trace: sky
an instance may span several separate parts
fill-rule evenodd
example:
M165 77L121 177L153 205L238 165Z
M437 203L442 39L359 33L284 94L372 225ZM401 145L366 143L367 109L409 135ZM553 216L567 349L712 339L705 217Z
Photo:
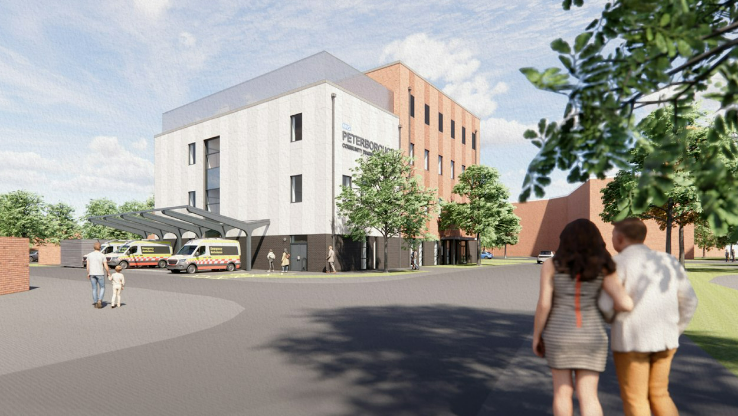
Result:
M601 13L606 0L587 0L584 7L563 11L560 0L480 1L446 0L401 1L389 0L218 1L128 0L112 1L0 1L0 193L22 189L38 193L49 203L66 202L81 216L89 199L106 197L120 204L130 200L144 200L154 192L153 136L160 133L162 113L324 50L363 71L400 59L481 119L481 163L498 169L514 200L519 195L526 167L538 150L521 136L542 118L560 119L567 98L535 89L518 70L523 67L545 68L560 65L549 43L559 37L570 41ZM564 196L576 188L559 173L553 176L546 197Z

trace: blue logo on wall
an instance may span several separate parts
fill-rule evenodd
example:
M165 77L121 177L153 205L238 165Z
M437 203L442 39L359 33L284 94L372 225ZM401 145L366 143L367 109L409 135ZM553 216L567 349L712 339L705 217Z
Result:
M346 131L351 131L351 127L350 125L346 123L342 123L342 129Z

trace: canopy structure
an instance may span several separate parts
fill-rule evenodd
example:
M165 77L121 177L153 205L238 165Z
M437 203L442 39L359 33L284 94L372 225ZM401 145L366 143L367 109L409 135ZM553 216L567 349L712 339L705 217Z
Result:
M243 221L197 208L187 205L178 206L90 217L87 220L93 223L132 233L139 234L145 238L151 234L157 235L160 239L164 239L166 233L176 235L175 251L182 247L182 235L188 232L194 233L197 238L203 238L206 232L210 230L217 232L224 238L230 230L240 230L246 234L246 251L245 256L246 270L250 271L252 262L251 255L251 238L254 231L262 227L268 227L270 223L269 219Z

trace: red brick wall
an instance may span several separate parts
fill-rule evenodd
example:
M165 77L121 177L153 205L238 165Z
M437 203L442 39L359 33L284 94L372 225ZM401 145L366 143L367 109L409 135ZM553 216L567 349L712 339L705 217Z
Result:
M559 235L567 223L579 218L585 218L590 220L598 227L609 250L612 254L616 254L612 247L612 225L601 220L599 215L603 209L603 204L601 198L601 191L611 179L600 180L592 179L583 184L569 195L565 197L522 203L515 203L515 214L521 218L522 229L518 244L507 248L507 256L536 256L540 250L556 250L559 242ZM645 244L652 249L660 251L665 251L665 231L661 230L655 221L650 220L645 222L648 228L648 232ZM694 231L694 226L690 225L685 228L685 257L692 260L695 256ZM672 233L671 253L678 257L678 228L673 228ZM495 256L503 255L503 249L497 249L493 251Z
M52 244L46 244L42 245L36 246L32 248L39 250L39 255L38 264L49 265L57 265L61 264L61 249L60 245Z
M27 238L5 237L0 237L0 295L25 291L29 290L30 283L29 274L29 241Z

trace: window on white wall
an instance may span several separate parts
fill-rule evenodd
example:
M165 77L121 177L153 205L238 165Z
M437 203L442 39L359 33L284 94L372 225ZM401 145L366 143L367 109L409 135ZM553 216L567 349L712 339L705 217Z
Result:
M194 191L190 191L188 194L188 204L193 207L196 207L196 192Z
M196 148L195 143L190 143L188 146L188 157L189 165L192 165L196 163Z
M352 177L347 175L343 175L342 179L342 183L343 187L351 188L352 186Z
M291 142L302 141L302 113L291 115Z
M302 202L302 175L295 175L291 177L291 203L297 203Z

